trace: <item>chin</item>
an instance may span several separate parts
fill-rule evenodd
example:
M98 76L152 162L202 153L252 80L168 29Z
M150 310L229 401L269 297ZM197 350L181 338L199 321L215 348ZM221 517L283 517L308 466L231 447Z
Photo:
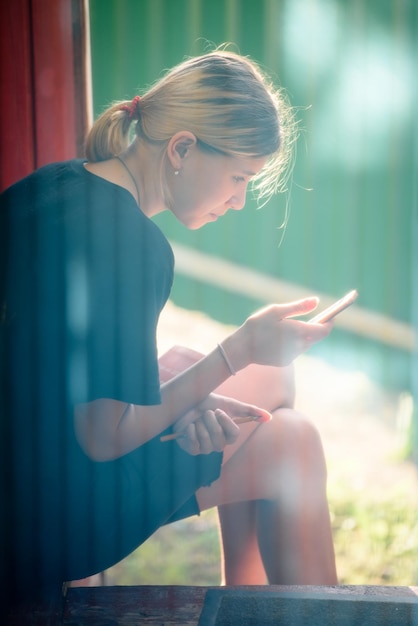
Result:
M191 215L187 216L180 216L176 215L177 220L185 227L190 230L197 230L210 223L217 221L210 215L205 215L195 216Z
M204 219L200 219L196 220L190 219L192 220L188 220L182 221L182 222L185 227L190 230L197 230L209 223L209 221Z
M199 229L206 225L206 222L202 222L204 223L197 223L186 224L186 227L190 230L194 231Z

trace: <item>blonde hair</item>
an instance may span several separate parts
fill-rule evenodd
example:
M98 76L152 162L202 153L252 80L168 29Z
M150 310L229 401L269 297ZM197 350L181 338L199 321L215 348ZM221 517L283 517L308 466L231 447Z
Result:
M161 159L171 138L177 131L188 130L195 135L201 149L234 157L249 158L269 157L266 164L252 183L259 199L268 200L275 192L285 190L292 163L292 149L296 136L296 124L293 112L283 91L275 87L255 62L233 52L219 49L207 54L189 59L176 66L157 82L139 99L129 102L116 102L98 118L87 137L86 156L92 162L106 160L124 152L128 148L131 132L131 123L135 122L134 131L136 136L147 142L161 146Z

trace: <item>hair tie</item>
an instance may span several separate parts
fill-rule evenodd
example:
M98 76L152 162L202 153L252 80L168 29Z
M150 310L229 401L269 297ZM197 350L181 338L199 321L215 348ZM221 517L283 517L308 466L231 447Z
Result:
M133 118L137 117L138 111L137 109L139 101L140 101L141 97L138 95L133 98L133 99L130 105L122 105L120 109L121 111L125 111L128 112L129 119L133 119Z

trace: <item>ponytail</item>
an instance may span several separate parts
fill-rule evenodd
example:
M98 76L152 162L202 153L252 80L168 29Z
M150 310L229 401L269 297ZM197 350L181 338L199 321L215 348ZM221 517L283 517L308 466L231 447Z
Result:
M87 137L85 147L85 151L88 161L93 162L103 161L114 157L120 154L126 150L129 144L131 122L138 120L138 108L135 116L132 107L133 101L137 107L138 98L131 102L118 102L114 104L103 113L94 123Z

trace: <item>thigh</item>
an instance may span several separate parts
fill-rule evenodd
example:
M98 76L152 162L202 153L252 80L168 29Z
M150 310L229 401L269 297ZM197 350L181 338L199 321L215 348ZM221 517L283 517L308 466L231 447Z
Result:
M236 398L244 402L257 405L271 412L279 408L290 408L294 406L295 392L294 370L293 365L286 367L276 367L253 364L240 371L234 376L226 380L216 391L216 393Z
M220 394L236 398L267 410L273 414L279 409L292 409L294 404L295 391L293 366L283 368L255 365L251 365L230 378L215 391ZM234 444L225 448L224 453L223 465L225 465L229 460L254 432L265 424L249 423L240 426L240 435Z

